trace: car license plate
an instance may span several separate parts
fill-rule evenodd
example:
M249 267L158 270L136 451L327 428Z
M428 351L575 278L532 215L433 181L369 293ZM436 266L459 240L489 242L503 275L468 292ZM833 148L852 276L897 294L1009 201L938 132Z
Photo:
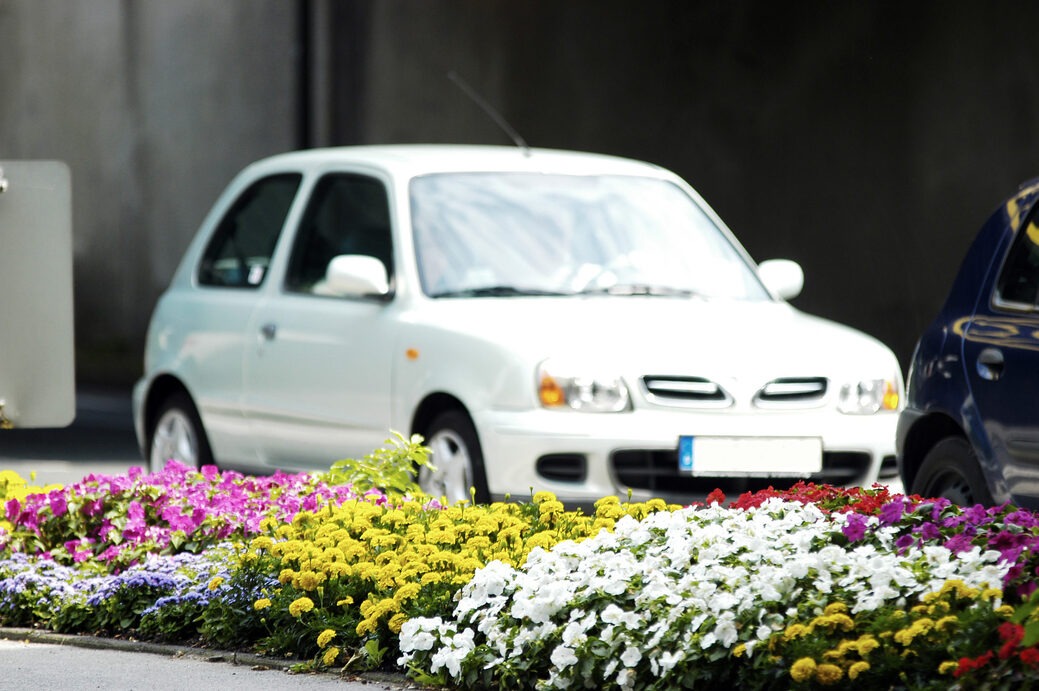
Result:
M678 466L680 472L694 475L725 476L757 475L768 476L806 476L822 471L822 443L820 438L804 437L743 437L681 436L679 442Z

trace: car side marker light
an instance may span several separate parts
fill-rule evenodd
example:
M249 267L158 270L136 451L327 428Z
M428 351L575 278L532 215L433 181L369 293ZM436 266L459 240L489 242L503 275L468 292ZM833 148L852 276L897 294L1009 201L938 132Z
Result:
M412 348L408 348L405 352L406 358L410 360L417 360L419 356L419 350Z

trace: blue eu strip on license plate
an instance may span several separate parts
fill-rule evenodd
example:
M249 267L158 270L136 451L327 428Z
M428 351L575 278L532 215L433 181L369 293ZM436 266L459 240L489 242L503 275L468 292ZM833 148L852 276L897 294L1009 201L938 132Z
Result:
M693 437L689 436L681 436L679 442L679 447L678 458L680 471L684 471L691 472L693 468Z

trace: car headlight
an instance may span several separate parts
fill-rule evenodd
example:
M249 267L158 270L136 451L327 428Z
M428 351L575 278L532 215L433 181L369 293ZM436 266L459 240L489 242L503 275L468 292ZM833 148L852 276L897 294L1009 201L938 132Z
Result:
M838 402L838 411L847 414L871 414L883 411L898 411L901 398L900 384L897 380L885 379L875 379L855 382L845 384L841 387Z
M584 412L622 412L630 409L630 398L628 390L621 377L567 365L549 360L542 363L537 370L538 398L544 407L552 409L566 409Z

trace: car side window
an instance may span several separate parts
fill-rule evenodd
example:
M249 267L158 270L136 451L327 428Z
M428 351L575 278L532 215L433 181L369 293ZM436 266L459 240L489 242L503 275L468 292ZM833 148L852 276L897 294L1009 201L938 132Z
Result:
M393 268L391 232L387 191L383 184L374 178L355 174L330 174L318 181L297 233L286 277L286 291L322 294L321 288L330 260L339 255L366 255L380 260L386 268L387 276L392 277Z
M1025 227L1020 230L1010 250L997 283L997 297L1000 302L1031 307L1035 306L1039 288L1039 227L1037 223L1039 218L1033 217Z
M302 177L298 174L280 174L263 178L250 185L234 202L217 227L202 257L198 272L198 282L202 285L254 289L261 285L267 272L269 262Z

